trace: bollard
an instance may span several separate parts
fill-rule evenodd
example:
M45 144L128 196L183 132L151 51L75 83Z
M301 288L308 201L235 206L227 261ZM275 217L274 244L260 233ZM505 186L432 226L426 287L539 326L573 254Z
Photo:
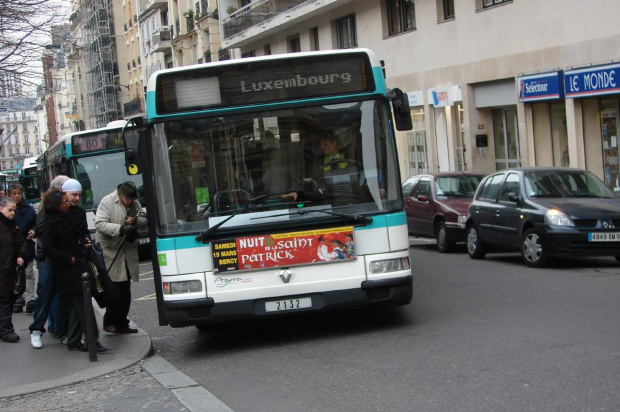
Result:
M97 361L96 342L97 342L96 335L96 322L92 302L91 289L90 274L86 272L82 274L82 284L84 304L85 329L86 341L89 355L89 359L92 363Z

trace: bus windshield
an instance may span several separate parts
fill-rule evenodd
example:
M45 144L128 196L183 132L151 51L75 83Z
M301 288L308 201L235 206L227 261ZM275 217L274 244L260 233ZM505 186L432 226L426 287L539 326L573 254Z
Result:
M153 124L153 175L158 211L160 233L198 232L228 219L224 226L238 230L250 225L299 226L313 221L334 218L334 213L371 215L403 209L395 150L391 133L389 104L385 99L327 105L320 105L215 117L201 117Z
M127 175L125 167L125 157L124 152L115 152L86 157L75 157L70 160L70 175L81 183L83 190L80 200L80 204L86 211L95 211L103 197L114 191L119 184L125 181L133 181L136 185L142 202L143 191L141 175L131 176Z

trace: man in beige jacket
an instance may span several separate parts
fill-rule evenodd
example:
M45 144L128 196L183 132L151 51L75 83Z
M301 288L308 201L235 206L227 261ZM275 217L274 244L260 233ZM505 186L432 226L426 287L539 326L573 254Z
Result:
M138 230L147 227L147 219L140 214L141 207L135 185L130 181L119 184L115 191L104 197L98 206L95 223L96 231L96 238L101 244L110 278L114 281L120 292L120 298L107 306L103 321L103 329L110 333L136 333L137 329L129 327L128 315L131 303L131 281L139 282Z

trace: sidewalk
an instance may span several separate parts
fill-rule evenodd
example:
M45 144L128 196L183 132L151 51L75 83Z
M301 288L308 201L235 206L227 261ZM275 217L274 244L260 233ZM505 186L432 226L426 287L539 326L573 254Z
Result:
M28 327L32 321L32 315L17 313L12 315L15 330L21 339L18 343L0 342L0 409L4 411L21 410L35 411L63 410L63 405L67 405L69 393L83 397L74 400L78 406L71 410L87 411L100 410L92 405L107 404L106 410L112 404L118 405L113 410L125 411L144 409L151 411L187 411L233 412L229 408L196 382L182 373L160 356L149 357L153 352L151 339L141 328L137 334L109 334L100 330L100 343L112 350L97 354L97 362L90 362L88 352L71 351L47 333L42 337L43 349L35 349L31 347ZM102 316L95 304L95 315L100 329L102 325ZM58 398L60 410L53 407L53 398ZM72 384L71 388L61 389ZM59 387L57 394L52 392ZM44 392L42 396L36 393Z

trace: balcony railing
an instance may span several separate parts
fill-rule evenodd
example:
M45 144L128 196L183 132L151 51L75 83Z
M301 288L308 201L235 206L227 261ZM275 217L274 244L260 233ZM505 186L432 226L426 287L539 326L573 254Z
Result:
M163 27L153 32L151 44L152 44L152 52L164 52L171 48L171 40L172 38L171 27Z
M167 8L168 6L167 0L140 0L139 3L138 15L140 15L150 10L158 8L161 9Z
M244 7L231 13L229 17L223 20L224 38L233 36L252 27L260 24L304 3L310 2L314 0L261 0L255 1Z

